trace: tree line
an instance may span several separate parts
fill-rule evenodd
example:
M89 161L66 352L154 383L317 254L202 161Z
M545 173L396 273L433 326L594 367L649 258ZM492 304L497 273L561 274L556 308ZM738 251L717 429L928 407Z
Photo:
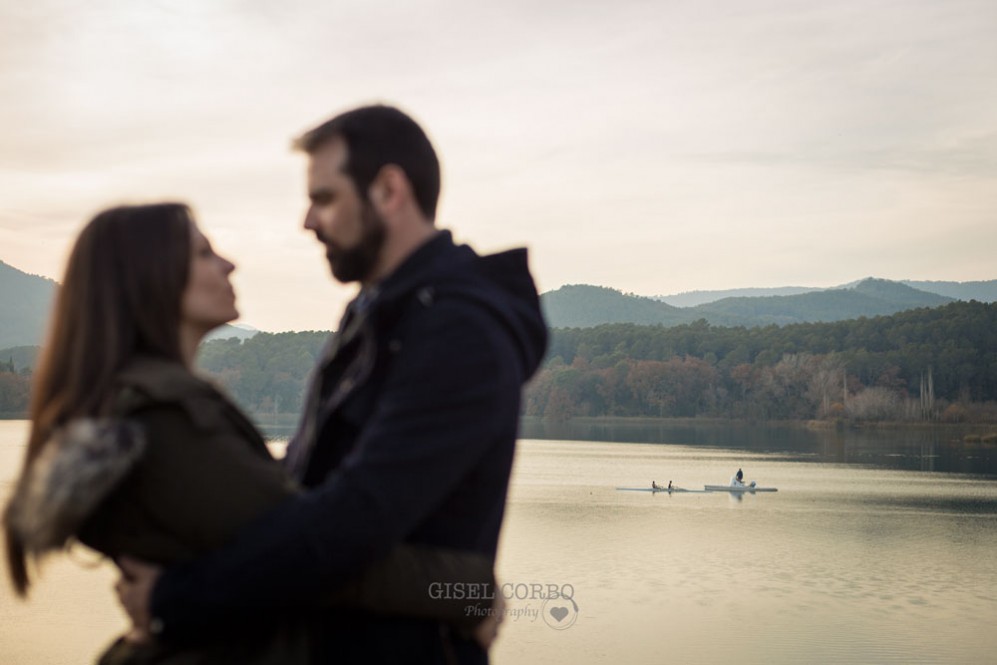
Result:
M749 419L966 420L997 420L997 304L955 302L942 307L911 310L888 316L833 322L745 328L714 326L702 321L671 327L614 323L593 328L554 329L545 363L526 389L523 406L524 414L558 419L579 416L697 417ZM203 345L197 358L200 369L223 387L243 409L259 415L300 412L307 382L328 332L260 333L248 340L211 340ZM30 368L15 359L29 357L22 353L0 361L0 415L26 414L30 389Z
M244 342L236 338L213 340L204 343L199 351L197 362L199 368L217 381L242 408L255 414L300 413L308 379L329 332L259 333Z
M833 322L747 328L710 326L705 320L672 327L613 324L590 328L555 329L545 365L531 383L526 396L525 413L542 417L607 416L702 417L780 419L848 418L878 420L958 420L994 418L997 395L997 304L957 302L942 307L915 309L888 316Z
M243 409L253 414L300 413L309 374L329 333L325 332L298 332L294 333L259 333L245 341L236 338L209 340L200 347L197 360L199 372L218 385ZM22 416L27 413L30 389L31 369L35 354L30 354L32 365L18 363L15 353L13 359L0 362L0 415ZM0 351L0 358L4 358L6 351ZM23 350L29 347L22 347L13 351Z
M12 352L8 351L0 362L0 416L20 416L26 414L29 405L31 369L27 366L18 366L15 362Z

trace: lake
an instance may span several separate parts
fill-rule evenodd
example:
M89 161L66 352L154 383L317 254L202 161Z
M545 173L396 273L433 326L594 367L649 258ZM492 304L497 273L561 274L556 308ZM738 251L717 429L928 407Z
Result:
M939 429L813 432L802 428L670 425L663 423L524 423L497 565L501 584L511 599L500 639L493 650L493 663L715 662L772 663L994 663L997 636L997 446L959 443L959 431ZM110 597L114 572L81 552L51 561L27 604L13 599L7 585L0 596L0 661L13 664L86 663L125 623ZM779 492L739 496L723 493L619 491L617 487L646 488L654 480L690 489L725 483L739 467L760 485L777 487ZM0 420L0 493L6 494L20 462L25 422Z

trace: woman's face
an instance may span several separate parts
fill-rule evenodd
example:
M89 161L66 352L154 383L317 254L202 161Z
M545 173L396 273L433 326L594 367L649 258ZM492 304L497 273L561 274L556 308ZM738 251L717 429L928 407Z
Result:
M235 293L228 276L235 268L234 264L215 253L206 237L201 233L196 224L191 222L191 253L188 280L181 301L181 325L202 334L237 318L239 314L235 306Z

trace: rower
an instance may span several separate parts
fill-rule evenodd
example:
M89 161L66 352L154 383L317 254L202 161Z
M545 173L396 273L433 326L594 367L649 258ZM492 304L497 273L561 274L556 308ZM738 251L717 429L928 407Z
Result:
M652 480L652 490L662 489L656 484L656 482Z
M668 485L667 489L670 491L671 491L673 487L672 482L670 479Z
M739 468L736 474L731 478L730 485L733 486L743 486L743 471Z

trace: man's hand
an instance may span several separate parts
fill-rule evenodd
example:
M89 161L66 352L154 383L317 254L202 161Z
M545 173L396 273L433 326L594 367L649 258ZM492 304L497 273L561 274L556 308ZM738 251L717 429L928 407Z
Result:
M147 642L152 632L150 609L150 604L152 591L162 571L160 567L124 556L117 561L122 574L115 586L119 601L133 622L133 627L128 636L129 641Z
M503 621L506 604L504 599L502 593L497 593L487 616L474 630L474 639L481 647L487 651L498 635L500 625Z

